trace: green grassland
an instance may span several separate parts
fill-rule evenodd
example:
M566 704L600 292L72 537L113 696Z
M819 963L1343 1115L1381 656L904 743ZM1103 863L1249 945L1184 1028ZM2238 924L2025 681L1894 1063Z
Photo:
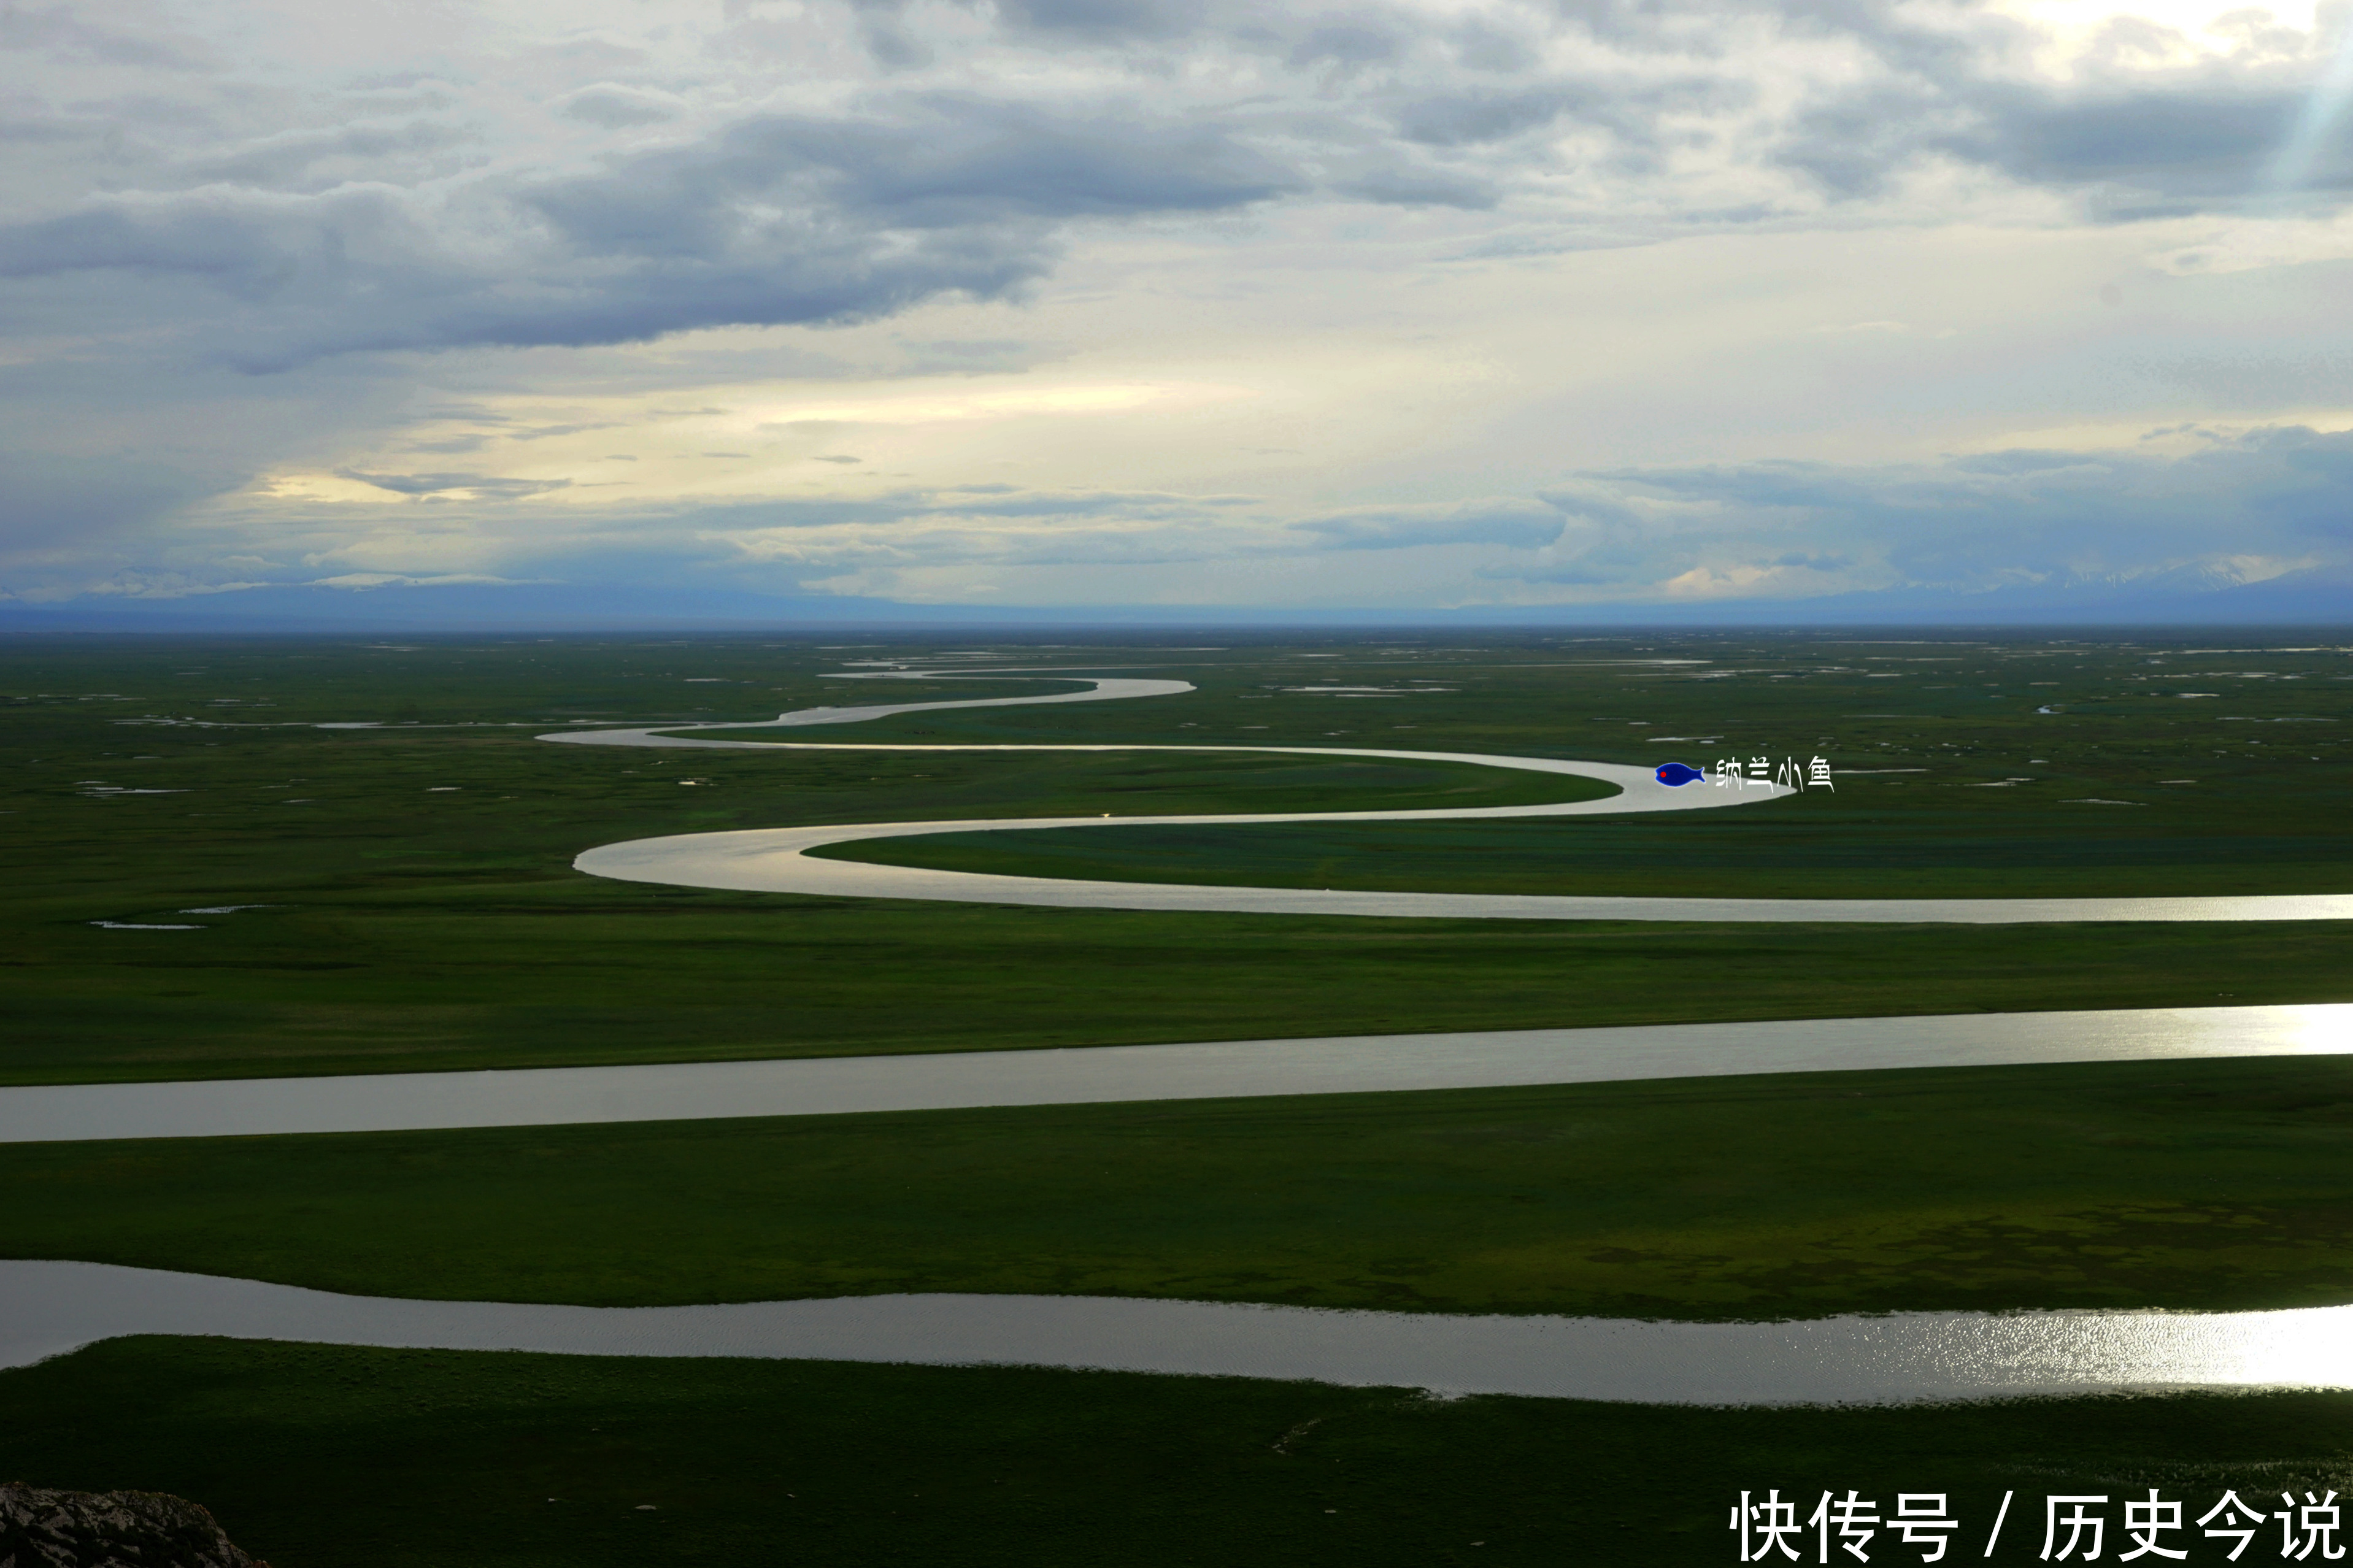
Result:
M1132 915L739 895L604 882L569 869L580 849L628 837L807 823L1039 815L1354 809L1574 798L1577 781L1445 764L1218 754L650 752L549 745L531 737L575 720L641 724L762 718L786 707L1034 692L1011 681L826 681L856 651L736 639L685 642L97 642L0 646L0 713L13 764L1 778L0 1082L396 1070L1756 1017L2347 999L2346 926L1673 927ZM1366 642L1019 650L1002 662L1180 676L1201 689L1178 698L923 714L792 735L795 741L1353 744L1704 763L1718 748L1643 737L1723 734L1722 749L1931 770L1852 777L1835 794L1651 820L1205 831L1152 864L1068 864L1087 875L1183 874L1332 886L1531 886L1708 893L2297 890L2349 888L2340 719L2352 689L2344 655L2021 642L1846 646L1757 639L1499 639L1474 650ZM2052 757L2071 782L1987 788ZM1316 683L1411 691L1347 698L1289 689Z
M1301 921L847 902L649 889L551 873L417 879L423 886L340 889L293 867L274 892L296 908L247 911L191 933L100 931L78 912L19 926L0 961L0 1082L39 1083L703 1060L1447 1030L1936 1013L2340 1001L2353 994L2348 925L2080 925L2037 928Z
M834 858L1023 875L1271 886L1685 896L1991 897L2337 892L2353 889L2353 820L2324 804L2353 784L2344 737L2353 718L2353 683L2342 652L2235 654L2013 644L1894 645L1897 654L1793 644L1736 650L1736 660L1651 668L1639 676L1596 664L1569 678L1533 658L1465 675L1465 692L1357 699L1422 721L1409 731L1350 730L1341 742L1436 744L1429 719L1466 702L1469 681L1556 719L1542 736L1490 720L1481 743L1620 762L1806 761L1825 753L1843 773L1834 786L1723 811L1540 822L1102 828L903 838L820 850ZM1239 710L1248 696L1220 690L1201 700L1205 711ZM1576 697L1619 713L1561 711Z
M943 644L514 639L60 641L0 644L0 1084L428 1069L1623 1023L2353 999L2352 923L1992 927L1478 922L1160 915L767 897L602 882L569 869L586 847L649 835L824 822L1389 808L1576 798L1576 782L1457 765L1248 755L622 751L540 743L558 724L748 722L789 708L1034 693L1012 680L834 682L846 660L944 655ZM1798 1076L1417 1094L360 1135L0 1147L0 1255L133 1263L389 1294L607 1303L703 1301L915 1289L1077 1291L1437 1310L1587 1311L1720 1320L1926 1307L2247 1307L2353 1301L2347 1067L2307 1058ZM1999 1493L2353 1489L2346 1396L2079 1400L1883 1410L1690 1410L1042 1371L443 1354L141 1339L0 1374L0 1472L48 1485L157 1488L197 1498L279 1566L672 1563L1700 1563L1731 1559L1724 1513L1739 1489L1947 1490L1980 1531ZM1849 773L1836 793L1657 820L1038 834L892 845L892 856L1099 878L1759 895L2353 891L2345 792L2353 661L2320 638L1854 639L1494 637L1441 639L1148 637L995 658L1195 681L1181 698L932 713L789 735L794 742L1359 746L1628 762L1827 754ZM2013 1513L2001 1558L2031 1560L2040 1515Z
M1984 898L2342 893L2353 885L2342 816L2296 818L2259 799L2227 803L2227 795L2263 795L2265 782L2252 767L2229 787L2158 795L2136 819L2089 803L2021 821L2008 806L1953 790L1927 808L1893 812L1850 779L1847 803L1797 797L1688 817L1649 815L1532 821L1105 827L934 835L825 847L817 857L1004 875L1126 881L1419 891L1727 897L1842 898L1904 897ZM2218 826L2219 815L2237 806L2269 827ZM2099 788L2078 779L2037 781L2044 790Z
M2016 1492L1993 1561L2036 1562L2044 1494L2106 1495L2111 1558L2125 1502L2158 1487L2197 1517L2228 1488L2262 1506L2284 1489L2343 1490L2353 1465L2353 1395L2327 1394L2094 1399L1876 1409L1697 1409L1498 1398L1435 1401L1404 1390L1045 1371L371 1351L212 1341L128 1340L0 1376L0 1472L71 1487L164 1489L204 1500L240 1545L278 1563L365 1568L634 1568L639 1564L1697 1564L1734 1561L1728 1515L1741 1490L1799 1497L1801 1520L1823 1490L1854 1489L1892 1513L1898 1491L1946 1493L1962 1526L1947 1560L1978 1563L2004 1491ZM1907 1562L1924 1551L1883 1533L1868 1542L1871 1562ZM2220 1560L2226 1546L2189 1531L2192 1561Z
M1415 1093L448 1131L0 1146L0 1256L65 1258L259 1279L358 1293L623 1306L941 1290L1127 1295L1400 1310L1750 1320L1902 1310L2054 1308L2247 1309L2353 1302L2353 1066L2339 1057L1841 1073Z

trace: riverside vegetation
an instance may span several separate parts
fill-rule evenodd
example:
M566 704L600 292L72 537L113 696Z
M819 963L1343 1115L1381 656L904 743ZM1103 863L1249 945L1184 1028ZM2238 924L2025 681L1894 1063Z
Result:
M514 640L471 644L48 644L0 647L0 720L21 763L0 785L7 996L0 1083L269 1075L1770 1017L2331 1000L2345 995L2345 926L1749 927L1299 919L989 909L670 889L579 877L569 860L590 845L668 833L809 823L1016 815L1357 809L1577 798L1586 782L1461 766L1226 753L669 752L547 745L531 737L566 721L703 721L820 704L1031 693L1015 683L822 680L850 651L732 641L593 644ZM1155 873L1314 885L1779 896L2284 892L2353 889L2353 821L2342 809L2353 677L2343 653L2029 642L1881 645L1525 638L1456 651L1395 644L1016 649L988 663L1180 675L1199 693L1121 702L931 713L788 734L793 741L1348 744L1655 762L1822 751L1858 773L1833 793L1662 818L1060 832L894 840L830 852L1112 878Z
M1788 1075L1452 1091L506 1129L0 1146L0 1256L63 1258L253 1278L362 1294L635 1306L905 1291L1073 1292L1420 1310L1757 1320L1876 1310L2084 1307L2223 1310L2353 1301L2353 1065L2322 1057Z
M118 1341L0 1380L12 1418L0 1427L0 1467L94 1486L128 1472L206 1503L239 1544L276 1563L547 1568L643 1564L1130 1563L1141 1568L1256 1563L1472 1568L1595 1562L1668 1568L1736 1561L1726 1518L1742 1489L1799 1497L1801 1519L1821 1490L1856 1489L1891 1512L1898 1491L1946 1492L1964 1526L1945 1559L1977 1563L2004 1491L2016 1491L1994 1563L2035 1563L2044 1494L2109 1495L2112 1553L2123 1500L2158 1486L2198 1515L2227 1488L2252 1500L2343 1487L2353 1395L2312 1394L2055 1400L1885 1408L1715 1409L1503 1398L1438 1401L1404 1390L1041 1370L554 1357L140 1339ZM1917 1560L1885 1532L1867 1543L1873 1563ZM2193 1563L2224 1554L2192 1533Z
M1037 685L819 679L846 658L947 658L943 645L824 648L774 639L29 643L0 648L10 883L0 1082L70 1082L1920 1012L2353 1001L2346 923L1875 928L1284 919L997 909L715 893L596 881L568 868L592 843L718 827L1029 814L1332 810L1573 798L1580 782L1449 764L1247 755L623 752L535 742L557 724L760 720L789 707L1029 694ZM2348 1301L2348 1070L2327 1058L1826 1075L1353 1097L454 1132L24 1146L0 1150L0 1254L146 1264L382 1293L617 1304L909 1289L1065 1290L1401 1308L1744 1318L1911 1307L2264 1306ZM771 1561L780 1546L839 1561L1513 1561L1599 1549L1628 1562L1722 1561L1730 1495L1761 1486L2082 1489L2044 1477L2343 1477L2347 1403L2334 1395L2025 1403L1926 1411L1678 1411L1107 1374L444 1355L141 1340L0 1376L0 1461L43 1485L172 1489L207 1501L238 1539L279 1563L503 1562ZM1182 677L1200 692L1127 702L914 714L784 740L1352 745L1659 762L1824 752L1846 769L1838 790L1721 812L1541 823L1112 829L893 841L833 852L1038 874L1458 889L1821 896L2353 891L2353 829L2342 810L2353 661L2318 638L1841 639L1414 639L1146 638L955 661ZM452 1499L431 1521L389 1497Z

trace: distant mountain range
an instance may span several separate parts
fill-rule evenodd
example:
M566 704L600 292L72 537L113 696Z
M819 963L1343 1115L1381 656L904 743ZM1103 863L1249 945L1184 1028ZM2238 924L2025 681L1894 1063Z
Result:
M46 605L0 601L0 634L78 633L366 634L499 632L788 631L803 628L1054 626L2353 626L2353 570L2336 566L2242 584L2199 569L2122 582L2079 582L1972 593L1906 588L1806 599L1525 606L1478 606L1457 609L1176 605L998 606L919 605L839 596L776 596L741 591L559 584L390 585L362 589L293 584L164 599L93 595Z

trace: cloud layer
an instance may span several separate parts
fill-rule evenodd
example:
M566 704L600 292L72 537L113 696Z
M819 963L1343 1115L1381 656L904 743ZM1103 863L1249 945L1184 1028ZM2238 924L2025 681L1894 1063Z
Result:
M2031 585L2101 584L2203 566L2217 583L2260 579L2347 558L2353 538L2353 434L2277 427L2227 437L2201 431L2168 432L2142 447L2093 451L2009 450L1920 465L1874 466L1779 463L1595 473L1545 498L1575 520L1558 546L1525 560L1484 568L1492 578L1708 596L1767 595L1792 597L1860 589L1927 587L1970 593Z
M0 258L0 589L12 592L629 570L914 596L1260 595L1385 603L1797 595L1912 584L1971 588L2194 570L2246 576L2346 558L2347 329L2311 314L2353 258L2337 22L2244 10L2038 11L1954 3L1230 5L1222 0L737 0L708 20L486 0L414 16L331 6L325 26L289 30L256 1L96 0L0 13L0 66L11 72ZM1934 259L1913 278L1851 269L1862 246Z

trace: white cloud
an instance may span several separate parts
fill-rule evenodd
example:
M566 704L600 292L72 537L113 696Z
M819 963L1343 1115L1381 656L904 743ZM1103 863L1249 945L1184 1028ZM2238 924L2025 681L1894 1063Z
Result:
M261 582L486 583L559 574L827 584L937 599L1211 596L1431 604L1518 596L1793 595L1902 584L2058 581L2344 558L2336 437L2353 405L2353 344L2337 310L2353 255L2344 105L2327 92L2340 18L2098 0L1689 5L1573 12L1527 0L1241 6L1228 0L747 3L702 21L607 1L468 0L413 15L335 4L329 26L285 28L263 1L98 0L0 17L0 65L17 88L0 130L0 586L15 593L191 591Z

